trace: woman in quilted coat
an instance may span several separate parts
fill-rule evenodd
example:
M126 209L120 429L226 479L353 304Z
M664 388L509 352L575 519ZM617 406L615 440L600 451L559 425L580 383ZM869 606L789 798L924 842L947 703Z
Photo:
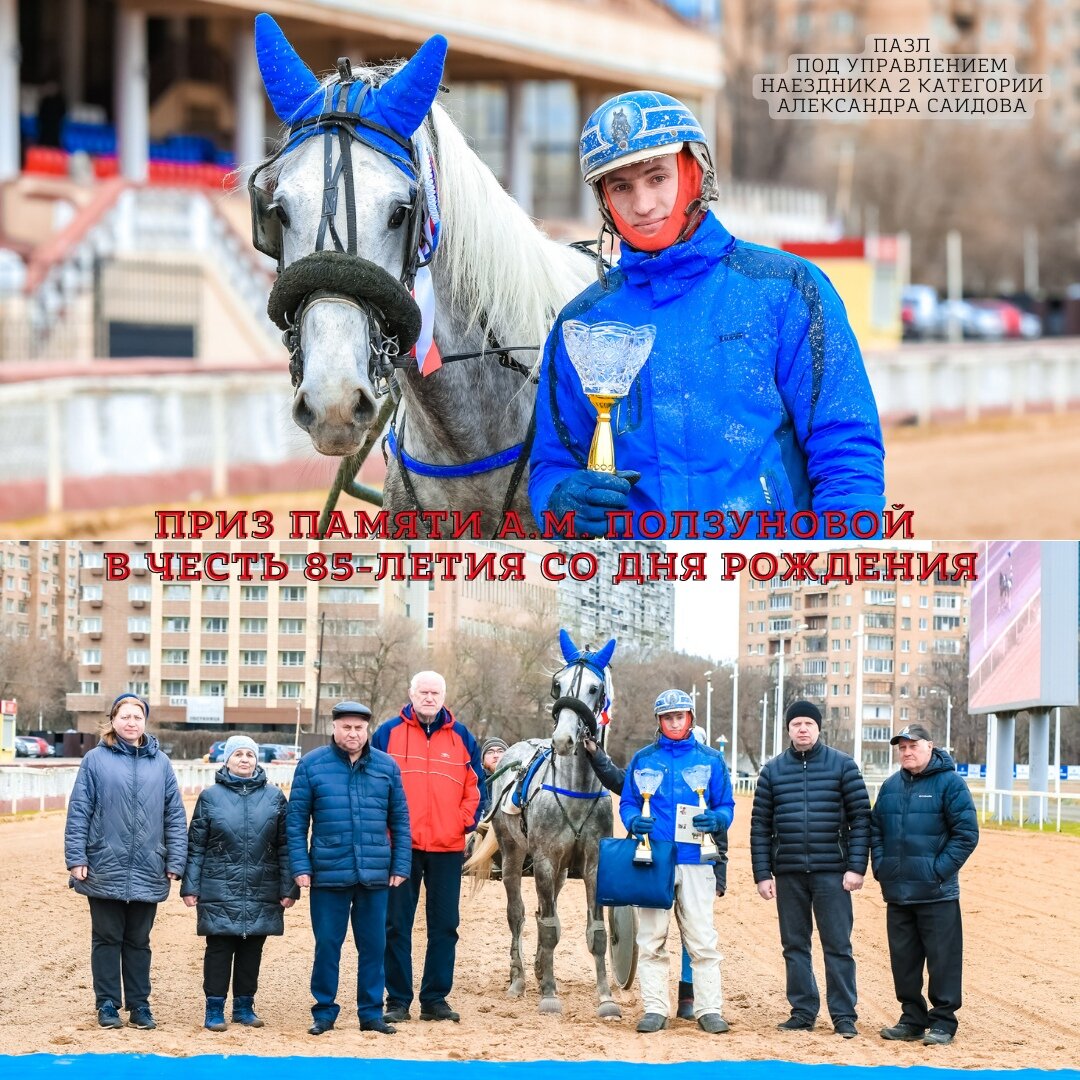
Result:
M127 1005L130 1026L147 1030L157 1027L149 1007L151 954L150 933L159 903L168 898L172 880L179 880L184 870L187 845L185 812L173 768L154 736L145 731L150 706L134 693L122 693L113 701L98 744L83 757L70 800L65 829L65 864L70 872L70 886L89 899L92 930L91 966L99 1025L108 1029L124 1026L118 1008Z
M226 1030L225 1001L231 980L233 993L232 1021L254 1028L264 1025L253 1009L265 937L284 934L284 909L293 905L300 892L290 877L285 834L286 798L279 788L268 784L265 771L259 766L257 744L247 735L232 735L225 744L222 768L217 771L214 785L200 793L190 826L188 861L180 893L187 907L198 907L197 933L207 939L204 959L205 1027L213 1032Z

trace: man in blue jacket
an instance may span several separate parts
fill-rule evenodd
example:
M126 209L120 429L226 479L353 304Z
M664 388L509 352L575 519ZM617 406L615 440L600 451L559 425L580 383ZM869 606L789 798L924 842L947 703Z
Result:
M392 1034L397 1030L382 1019L382 1000L388 892L404 883L411 870L411 849L408 811L399 768L390 756L372 748L369 741L370 708L346 700L333 707L333 742L304 756L295 770L286 822L290 867L296 885L310 889L310 912L316 948L311 980L313 1022L308 1033L317 1036L333 1028L339 1009L336 999L341 948L351 919L354 941L358 953L357 1010L361 1030Z
M791 1016L777 1025L781 1031L810 1031L815 1025L821 1001L811 959L812 929L816 925L824 956L827 1004L836 1034L848 1039L856 1037L856 969L851 943L853 922L852 893L862 888L869 855L869 796L858 766L850 756L821 742L821 712L812 702L795 701L784 714L791 745L764 765L757 780L751 820L751 855L754 878L761 899L776 900Z
M919 1041L927 1045L946 1045L952 1041L957 1029L956 1012L961 1006L962 970L962 924L957 873L977 846L980 831L971 794L949 755L933 745L929 730L920 724L909 724L890 740L898 749L901 768L881 786L871 817L871 847L873 871L887 905L887 930L895 992L903 1010L898 1024L880 1030L882 1038L892 1041ZM928 978L929 1011L923 993L924 960Z
M700 123L682 103L662 93L638 90L606 101L587 122L580 141L582 177L593 188L603 220L600 248L606 231L621 237L620 263L562 311L546 342L537 399L535 436L531 452L529 490L534 516L573 514L575 535L605 536L609 511L631 511L633 535L640 535L640 515L650 512L649 535L672 510L696 511L702 533L706 511L722 512L727 536L740 527L745 538L759 536L766 515L807 511L819 516L821 536L825 512L881 514L884 507L883 445L876 406L857 343L835 290L820 269L793 255L735 239L707 208L719 195L710 154ZM562 325L570 319L590 324L612 321L657 329L651 355L612 415L617 474L586 469L597 412L585 396L566 349ZM684 516L666 521L681 535L693 534ZM808 517L799 522L799 535L813 535Z
M713 901L716 890L713 867L701 862L703 835L726 830L733 819L734 801L728 770L720 752L699 743L692 734L694 716L692 698L683 690L671 689L658 696L654 709L658 727L657 740L637 752L626 770L619 811L629 834L676 843L675 911L684 945L690 956L693 977L694 1015L703 1031L713 1034L729 1031L723 1019L719 953L713 915ZM669 1012L668 957L666 946L670 915L667 909L639 909L638 972L644 1012L636 1030L650 1034L666 1027ZM687 781L683 773L695 765L709 769L705 793L706 809L699 810L699 794ZM642 773L659 773L659 784L651 798L649 816L643 814Z

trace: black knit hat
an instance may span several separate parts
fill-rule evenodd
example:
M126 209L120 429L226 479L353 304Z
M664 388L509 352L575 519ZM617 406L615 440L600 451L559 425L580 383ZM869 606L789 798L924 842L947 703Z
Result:
M804 700L800 700L792 703L785 712L785 725L789 724L794 718L807 718L813 720L820 730L822 718L819 708L812 703Z

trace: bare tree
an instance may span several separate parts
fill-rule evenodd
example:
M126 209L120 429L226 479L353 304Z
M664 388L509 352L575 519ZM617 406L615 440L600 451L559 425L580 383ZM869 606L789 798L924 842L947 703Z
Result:
M77 689L77 670L73 659L56 642L29 639L0 634L0 697L17 700L19 708L17 726L20 731L41 730L62 730L69 725L69 715L66 706L66 694Z

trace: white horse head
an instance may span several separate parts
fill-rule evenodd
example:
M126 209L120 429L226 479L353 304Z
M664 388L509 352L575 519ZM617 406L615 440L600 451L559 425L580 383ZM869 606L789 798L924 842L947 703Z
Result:
M532 366L557 313L594 275L589 257L547 239L501 187L441 108L434 104L445 56L446 40L434 36L398 71L365 70L353 83L347 62L339 62L338 74L321 83L302 62L269 15L256 19L260 71L276 112L291 128L275 155L258 169L270 180L251 185L257 247L280 254L278 279L269 307L293 347L294 417L321 453L350 454L363 442L391 376L402 396L398 424L408 417L408 455L437 466L476 461L522 441L531 411L534 388L526 378L496 362L490 343L529 347L513 358L521 370ZM411 496L430 508L497 509L506 490L506 470L460 480L411 475ZM425 326L421 352L432 339L444 354L468 353L478 358L448 364L431 377L406 355L421 330L420 310L408 294L415 268L417 238L437 235L429 282L435 316ZM385 505L403 494L400 463L390 459ZM279 244L260 244L259 220L278 236ZM429 213L436 199L442 222Z
M560 630L560 643L567 665L553 676L551 693L554 700L552 709L555 725L551 743L557 753L564 756L573 752L582 733L599 741L599 716L606 703L607 693L605 672L617 643L612 639L597 653L578 648L565 630Z

